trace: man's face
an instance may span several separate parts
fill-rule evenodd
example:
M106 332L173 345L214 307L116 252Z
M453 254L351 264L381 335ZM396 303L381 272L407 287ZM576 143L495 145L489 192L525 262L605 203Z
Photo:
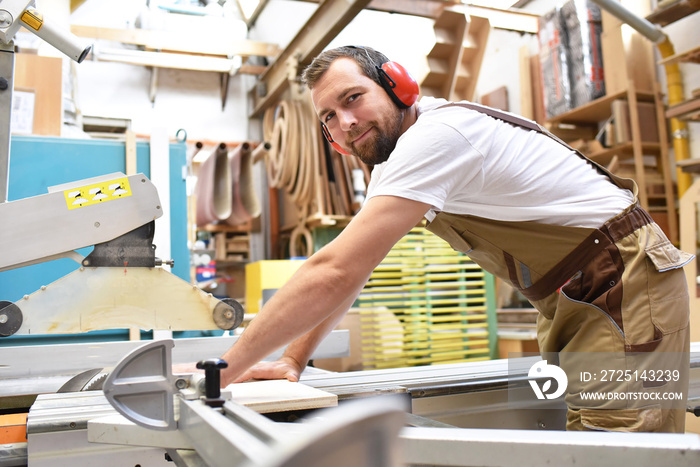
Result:
M333 139L347 151L357 156L366 164L373 165L386 161L393 150L400 135L404 115L391 100L382 87L363 74L354 60L347 58L341 58L334 61L311 91L311 95L314 107L320 119L327 127Z

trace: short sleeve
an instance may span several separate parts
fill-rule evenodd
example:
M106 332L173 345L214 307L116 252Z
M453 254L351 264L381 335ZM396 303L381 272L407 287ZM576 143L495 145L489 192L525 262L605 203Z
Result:
M480 188L483 158L455 128L443 123L430 121L422 124L415 124L399 138L395 150L386 162L375 168L369 188L367 199L375 196L388 195L401 197L429 204L436 210L442 210L446 202L453 193L463 192L468 185L477 192Z

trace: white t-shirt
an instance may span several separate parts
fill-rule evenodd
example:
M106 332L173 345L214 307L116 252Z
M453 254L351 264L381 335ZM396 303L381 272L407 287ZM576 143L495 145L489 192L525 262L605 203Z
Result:
M375 196L390 195L422 202L433 206L425 218L433 220L437 212L471 215L502 221L529 221L555 225L596 228L634 202L632 192L618 187L572 151L546 136L463 107L437 108L448 103L442 99L423 97L418 104L418 119L399 139L395 149L387 161L374 167L368 189L367 200Z

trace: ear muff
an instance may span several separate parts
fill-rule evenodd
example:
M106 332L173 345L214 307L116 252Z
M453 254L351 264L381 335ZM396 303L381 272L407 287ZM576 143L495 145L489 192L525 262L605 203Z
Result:
M338 143L334 141L327 127L324 123L321 123L322 132L324 136L326 139L336 151L342 155L351 155L351 154L345 151Z
M376 66L382 86L397 106L404 109L409 107L415 103L419 94L419 87L417 83L406 69L401 65L393 61L389 61L380 66Z

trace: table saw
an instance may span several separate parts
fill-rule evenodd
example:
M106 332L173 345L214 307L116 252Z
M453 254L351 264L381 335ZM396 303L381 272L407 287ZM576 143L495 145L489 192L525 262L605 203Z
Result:
M201 356L200 338L131 344L132 349L114 368L102 391L39 394L33 401L27 422L27 443L5 447L8 461L32 466L119 465L231 465L262 466L301 465L309 466L406 465L483 466L597 465L652 465L662 462L673 466L696 465L700 462L700 437L696 434L563 432L566 406L560 401L544 400L535 405L518 407L509 402L509 392L529 390L527 369L540 357L530 357L421 367L336 373L308 368L299 384L324 396L320 408L277 411L267 408L264 415L243 404L245 398L230 392L230 387L259 384L249 383L233 385L211 396L201 375L172 375L169 365ZM694 344L691 350L689 406L700 406L700 345ZM318 351L325 356L338 356L347 352L343 338L333 335ZM326 456L350 444L360 454L339 459ZM231 344L230 338L206 338L212 351ZM219 399L219 404L208 405L208 399ZM164 398L173 404L154 403ZM370 452L365 460L360 453ZM8 353L0 349L0 357Z
M700 439L696 434L565 433L565 406L561 400L543 400L520 407L509 399L515 392L530 391L528 370L541 358L531 357L419 367L339 373L306 370L299 385L322 393L338 407L306 407L263 415L241 403L230 390L212 397L197 375L172 375L171 364L211 359L227 350L238 336L192 339L0 347L0 404L5 411L28 409L27 442L5 445L0 453L0 465L163 465L335 465L339 467L361 465L540 465L546 461L558 465L640 464L669 462L673 465L699 465ZM0 222L13 225L27 236L27 246L11 249L11 242L0 233L1 270L66 256L80 263L79 269L17 301L0 304L0 331L3 336L52 332L80 332L100 328L135 326L150 329L235 329L243 319L242 306L233 300L219 300L165 271L152 246L153 219L159 216L159 197L146 176L118 173L51 188L47 195L0 204ZM334 331L312 358L334 358L349 355L348 331ZM695 345L690 356L688 405L700 406L700 349ZM145 361L131 377L109 381L132 361ZM49 219L61 236L33 235ZM83 258L75 249L94 244L93 252ZM138 417L138 410L156 407L156 413ZM348 454L347 445L364 456Z

